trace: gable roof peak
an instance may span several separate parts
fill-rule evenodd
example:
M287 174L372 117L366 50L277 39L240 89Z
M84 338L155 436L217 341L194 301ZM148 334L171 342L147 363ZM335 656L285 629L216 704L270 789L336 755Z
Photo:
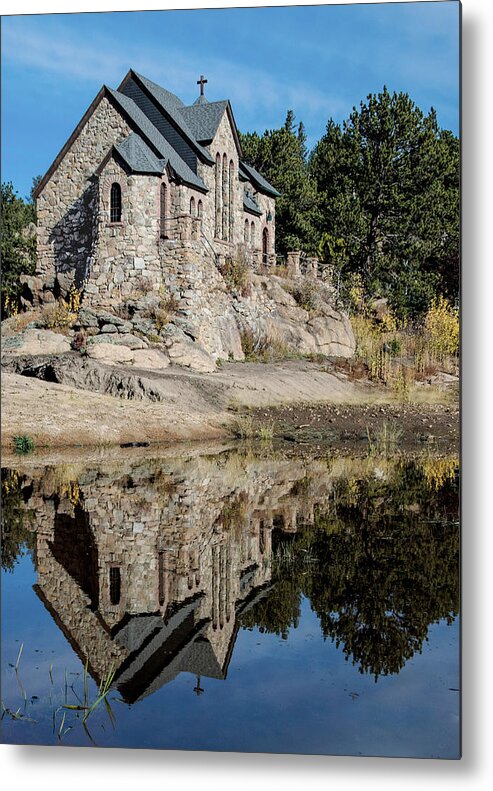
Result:
M147 87L158 95L165 105L169 103L173 104L179 107L183 106L183 101L175 94L132 69L129 72L136 77Z

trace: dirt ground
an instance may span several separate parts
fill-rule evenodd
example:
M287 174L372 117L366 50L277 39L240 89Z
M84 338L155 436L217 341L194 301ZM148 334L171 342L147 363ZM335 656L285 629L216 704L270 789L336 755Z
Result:
M392 405L392 394L368 382L356 381L334 366L299 360L278 363L225 363L217 372L201 375L175 366L159 373L132 370L132 374L159 381L160 388L166 394L162 401L124 399L89 390L4 372L2 376L2 447L11 447L15 436L30 435L38 447L105 446L133 443L163 443L218 439L232 436L236 422L246 412L258 426L271 428L276 438L287 443L340 444L368 443L368 435L375 438L384 423L397 423L403 430L400 445L437 442L452 446L458 443L458 410L456 405Z
M428 448L445 453L458 452L460 427L458 405L431 404L389 404L375 403L368 405L336 405L332 404L302 405L288 405L277 408L248 411L250 416L258 426L270 426L276 441L298 445L307 445L320 451L335 448L350 453L358 453L372 448L379 450L419 451Z

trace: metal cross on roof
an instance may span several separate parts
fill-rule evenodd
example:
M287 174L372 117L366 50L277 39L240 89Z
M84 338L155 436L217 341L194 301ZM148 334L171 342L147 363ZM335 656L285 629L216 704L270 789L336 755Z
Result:
M198 672L197 679L197 685L195 686L193 691L199 696L201 694L205 691L200 685L201 674L199 673Z
M203 96L204 94L204 85L208 82L207 78L206 80L202 74L197 82L198 85L200 85L200 95Z

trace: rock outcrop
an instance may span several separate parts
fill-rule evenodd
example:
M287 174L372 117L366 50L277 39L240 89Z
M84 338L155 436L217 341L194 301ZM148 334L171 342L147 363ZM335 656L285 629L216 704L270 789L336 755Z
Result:
M124 364L157 371L172 363L202 373L214 372L218 360L278 360L288 357L317 355L351 357L356 347L349 318L334 306L333 292L327 282L316 276L273 269L267 274L260 274L243 267L241 260L231 261L228 270L223 269L207 254L200 255L193 246L186 250L187 256L177 264L176 254L162 260L164 284L126 298L99 305L82 292L82 307L72 315L66 303L61 303L61 315L57 314L57 303L39 308L33 314L33 320L19 334L12 323L8 326L3 350L8 354L61 354L73 348L86 353L92 359L110 364Z

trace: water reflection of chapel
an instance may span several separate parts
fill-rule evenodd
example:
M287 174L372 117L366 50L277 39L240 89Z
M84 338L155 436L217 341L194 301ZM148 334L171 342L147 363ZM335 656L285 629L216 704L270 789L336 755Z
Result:
M297 506L289 496L292 479L249 495L244 493L213 499L210 485L207 497L196 485L178 475L172 480L140 477L134 470L132 476L121 475L113 479L92 475L76 484L76 496L48 496L35 488L27 505L39 514L36 551L38 580L34 588L61 630L97 681L116 668L115 682L125 701L134 702L174 679L181 672L190 672L198 677L197 691L201 692L200 677L225 679L236 639L239 617L269 591L271 574L271 538L274 523L289 531L296 530Z

